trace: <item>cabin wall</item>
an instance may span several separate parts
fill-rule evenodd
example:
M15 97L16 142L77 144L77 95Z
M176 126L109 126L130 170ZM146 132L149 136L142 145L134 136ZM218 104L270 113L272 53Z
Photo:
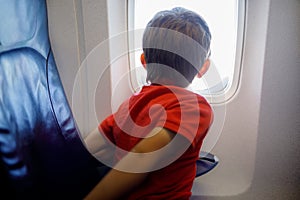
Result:
M249 196L260 197L260 199L299 199L300 195L299 185L300 187L300 148L299 144L300 138L300 49L300 0L289 0L285 1L277 0L271 0L270 9L268 31L263 78L262 96L261 100L259 128L255 174L251 188L248 192Z
M85 134L97 127L98 123L106 116L111 113L110 102L111 104L111 81L109 63L108 32L108 27L107 6L106 1L92 0L75 0L71 1L47 0L49 31L51 44L56 62L66 94L67 98L72 109L79 128L81 133Z
M289 0L285 1L277 0L271 0L270 3L266 46L265 53L262 90L259 118L256 156L254 174L252 182L248 190L240 194L232 196L207 196L195 197L191 199L212 200L244 200L261 199L265 200L270 199L291 199L289 200L299 199L300 195L299 184L300 186L300 148L299 144L300 138L300 81L299 77L300 73L300 0ZM244 151L241 147L240 151Z

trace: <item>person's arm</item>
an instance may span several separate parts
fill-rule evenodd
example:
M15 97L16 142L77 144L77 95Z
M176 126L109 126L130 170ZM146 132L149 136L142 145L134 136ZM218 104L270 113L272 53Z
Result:
M94 199L103 199L107 200L114 199L119 199L125 195L139 185L144 181L148 174L154 167L158 162L164 159L169 156L167 152L163 153L158 153L152 156L150 160L145 153L153 152L160 149L171 142L175 135L175 133L163 128L155 128L151 133L153 136L146 138L142 140L133 148L131 152L126 155L96 186L86 197L85 200ZM138 174L134 172L134 169L137 169ZM128 172L124 172L127 168ZM117 169L124 169L122 171Z

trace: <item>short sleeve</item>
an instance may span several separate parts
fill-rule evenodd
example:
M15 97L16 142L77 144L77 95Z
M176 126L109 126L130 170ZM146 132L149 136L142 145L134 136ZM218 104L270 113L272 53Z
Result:
M210 106L203 97L199 96L195 94L195 96L188 96L191 98L184 98L173 103L173 104L166 107L167 119L162 119L164 120L159 121L158 125L168 129L176 133L181 135L190 141L194 145L198 142L203 140L211 123L212 117L212 111Z
M98 128L100 133L108 138L111 142L115 143L113 133L114 120L113 115L108 116L104 121L103 121L99 124Z

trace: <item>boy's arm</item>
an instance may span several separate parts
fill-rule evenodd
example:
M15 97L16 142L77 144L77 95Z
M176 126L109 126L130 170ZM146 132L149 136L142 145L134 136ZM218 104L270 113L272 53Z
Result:
M145 138L138 143L132 150L129 154L124 157L116 166L116 167L109 172L88 195L85 199L119 199L131 191L143 182L148 174L153 168L156 164L165 159L172 153L176 154L176 152L164 151L161 153L157 153L149 159L144 153L152 152L160 149L171 142L175 135L175 133L163 128L155 128L151 133L153 136ZM135 169L138 164L139 173L129 172L124 172L116 169ZM182 141L186 144L189 142L184 138Z

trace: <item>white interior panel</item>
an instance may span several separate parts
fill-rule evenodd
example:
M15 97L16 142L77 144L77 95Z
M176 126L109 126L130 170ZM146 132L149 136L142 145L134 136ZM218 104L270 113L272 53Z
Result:
M57 65L66 94L81 133L85 134L97 127L99 122L112 112L110 106L111 100L111 81L109 63L109 51L107 41L108 37L107 8L106 1L90 0L75 0L71 1L49 0L47 2L49 24L49 28L51 43Z

